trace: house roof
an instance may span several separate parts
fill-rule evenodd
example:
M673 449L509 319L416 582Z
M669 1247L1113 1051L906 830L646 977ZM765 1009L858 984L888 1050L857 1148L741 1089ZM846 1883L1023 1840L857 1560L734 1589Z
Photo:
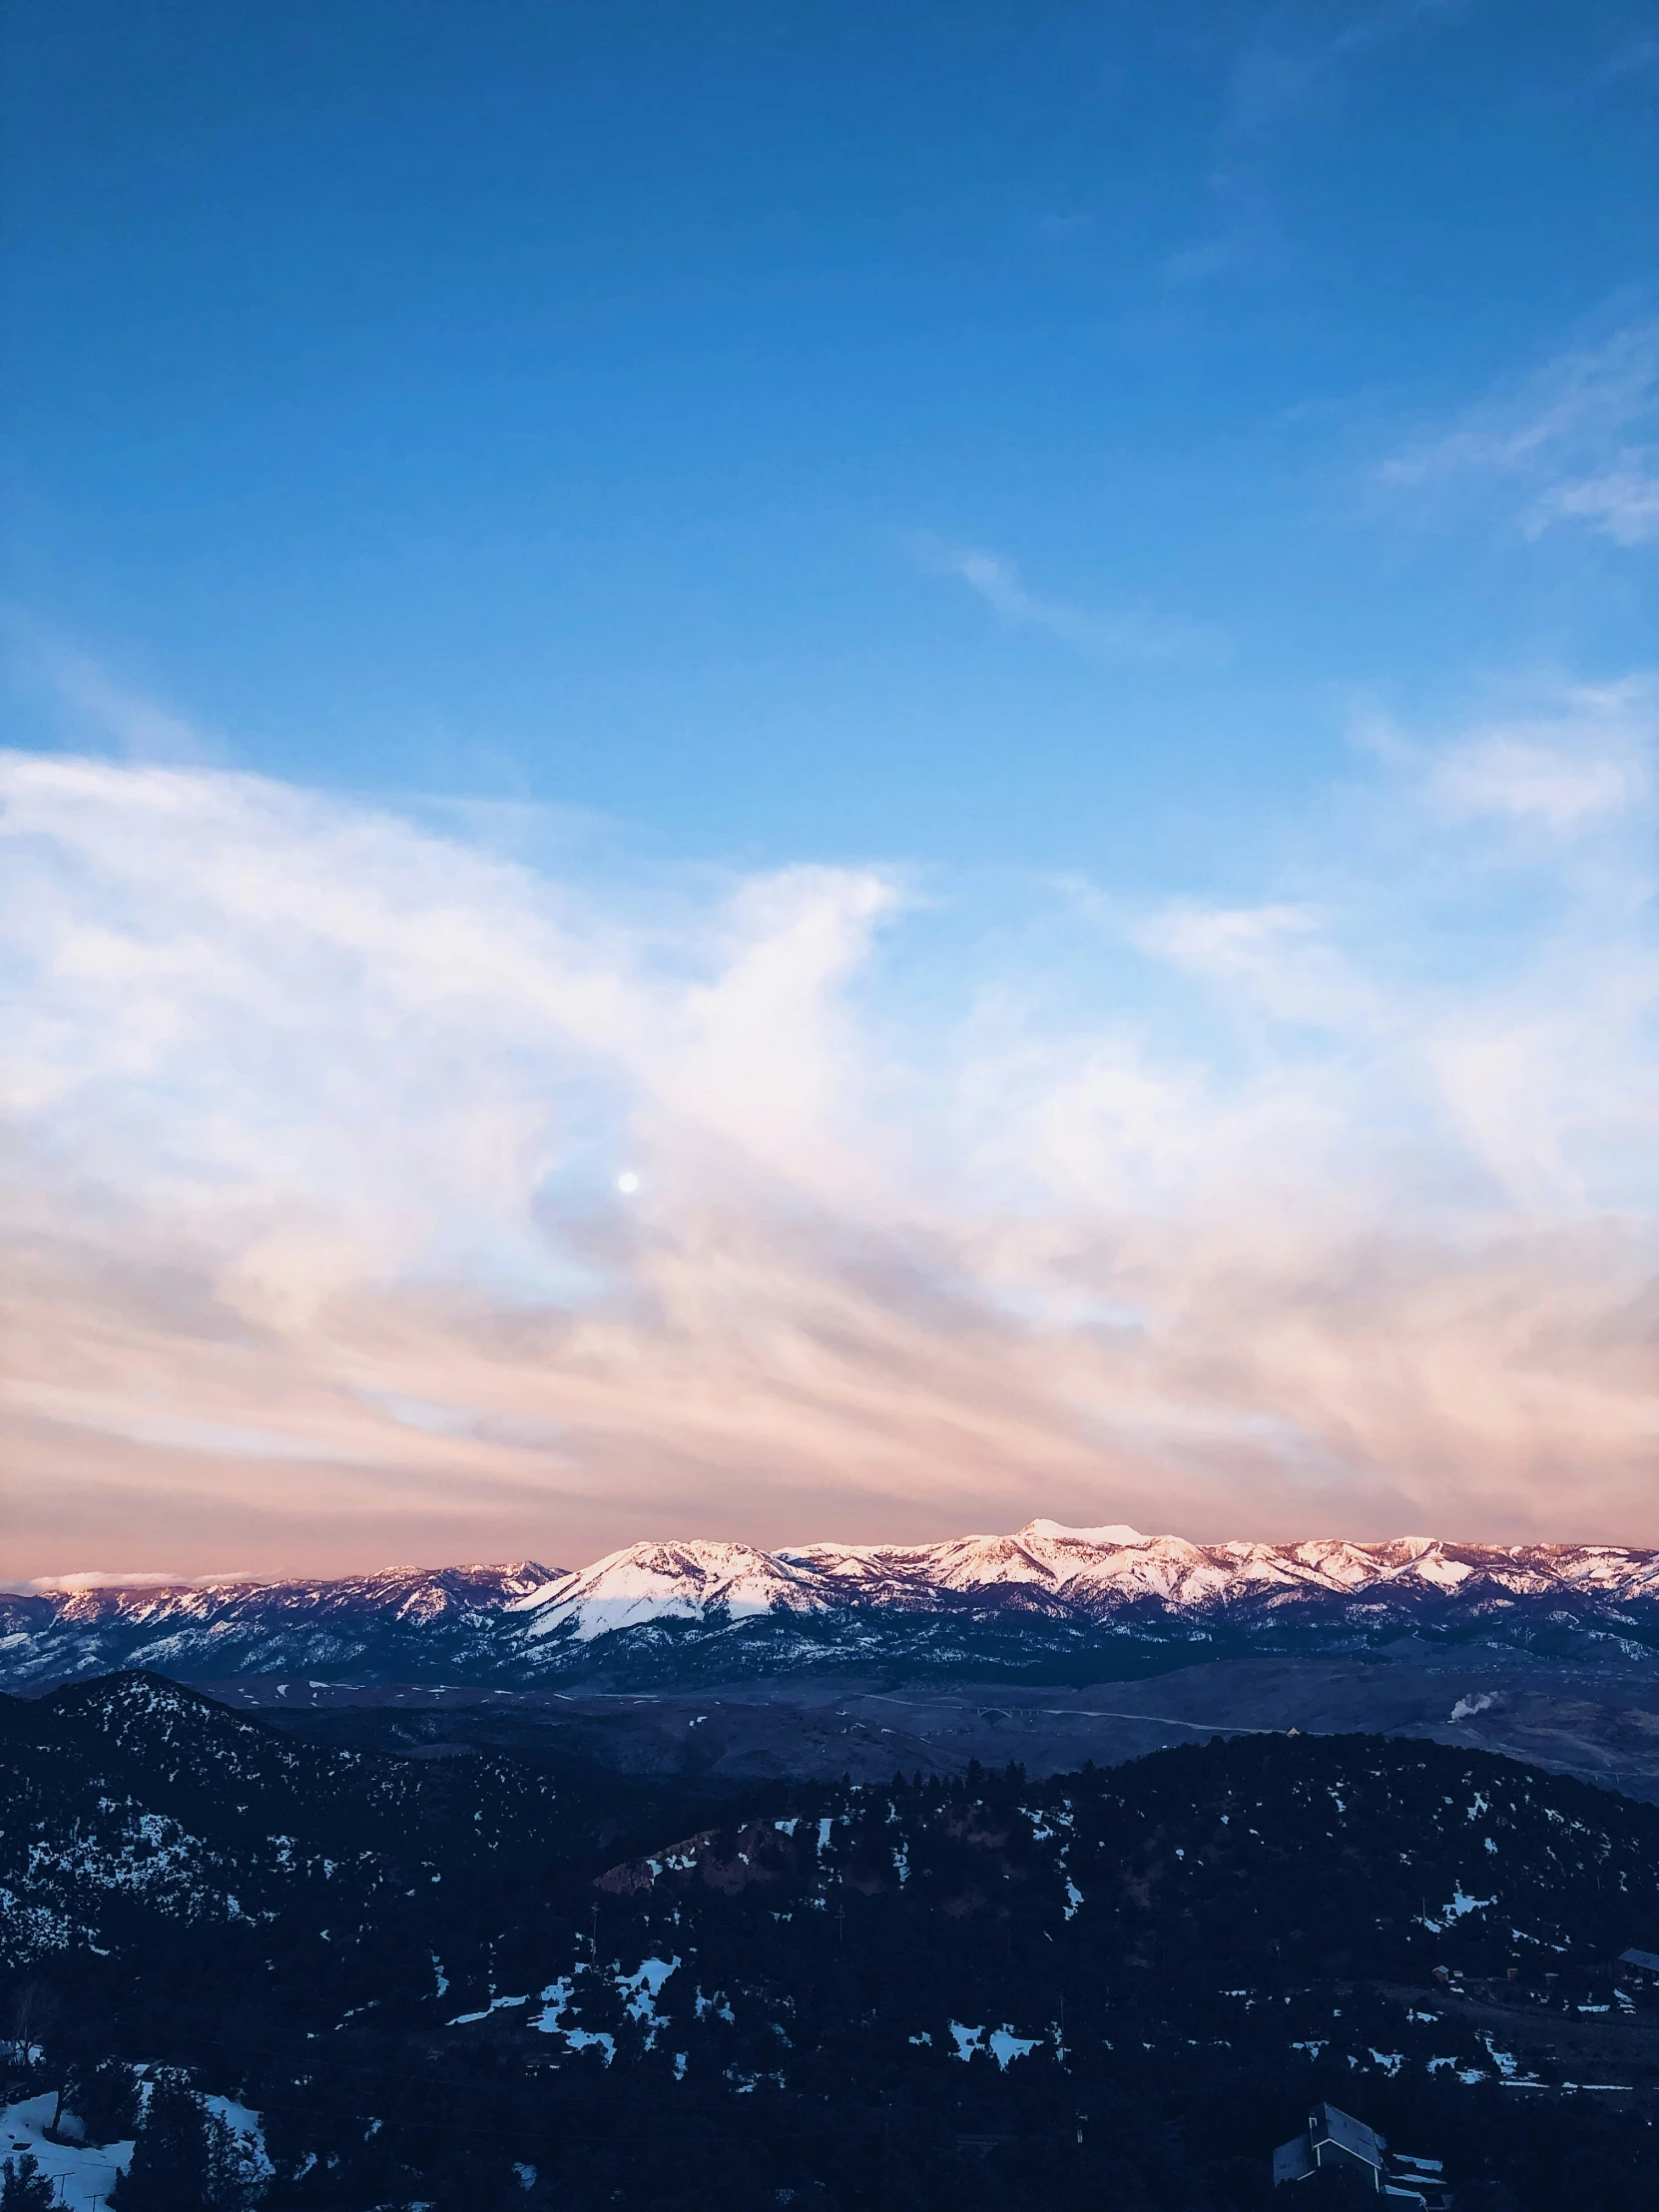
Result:
M1338 2148L1380 2169L1383 2162L1385 2140L1368 2125L1332 2104L1322 2104L1316 2108L1311 2118L1310 2132L1314 2142L1329 2140Z
M1659 1954L1631 1947L1620 1953L1618 1962L1649 1971L1659 1972Z
M1279 2146L1273 2156L1273 2182L1276 2187L1284 2183L1301 2180L1311 2176L1318 2170L1308 2134L1304 2133Z

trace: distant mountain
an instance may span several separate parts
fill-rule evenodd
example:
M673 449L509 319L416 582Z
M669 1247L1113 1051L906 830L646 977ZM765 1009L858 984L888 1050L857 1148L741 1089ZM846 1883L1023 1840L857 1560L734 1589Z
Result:
M1015 1533L914 1546L810 1545L768 1552L746 1544L699 1539L637 1543L579 1570L550 1570L532 1561L317 1581L28 1591L0 1598L0 1682L21 1689L135 1664L202 1681L290 1671L332 1682L436 1681L528 1685L564 1680L609 1684L735 1679L763 1671L827 1667L1104 1678L1232 1652L1323 1653L1358 1650L1405 1632L1564 1651L1612 1641L1634 1658L1659 1649L1659 1551L1602 1546L1481 1546L1428 1538L1202 1544L1116 1525L1073 1529L1039 1518Z
M185 1678L313 1671L334 1680L352 1672L364 1679L492 1679L506 1607L559 1577L537 1562L425 1570L396 1568L372 1575L320 1580L42 1589L0 1594L0 1686L27 1689L137 1665Z

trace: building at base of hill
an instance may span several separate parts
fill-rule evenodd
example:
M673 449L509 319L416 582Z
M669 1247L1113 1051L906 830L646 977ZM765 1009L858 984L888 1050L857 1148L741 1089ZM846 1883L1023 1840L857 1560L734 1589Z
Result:
M1324 2169L1346 2169L1377 2193L1382 2204L1402 2212L1447 2212L1452 2200L1444 2182L1440 2162L1391 2151L1384 2137L1366 2123L1330 2104L1320 2104L1311 2111L1307 2128L1274 2151L1273 2178L1275 2186L1309 2180Z

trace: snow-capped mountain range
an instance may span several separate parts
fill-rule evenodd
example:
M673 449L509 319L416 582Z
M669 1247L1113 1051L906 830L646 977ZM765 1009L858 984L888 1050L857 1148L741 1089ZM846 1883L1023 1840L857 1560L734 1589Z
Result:
M928 1611L969 1600L1098 1621L1112 1618L1127 1602L1150 1601L1175 1613L1204 1615L1250 1600L1415 1589L1444 1596L1471 1582L1513 1594L1659 1595L1659 1554L1598 1547L1477 1547L1411 1536L1375 1543L1321 1539L1287 1546L1237 1541L1205 1546L1176 1536L1147 1536L1123 1524L1078 1529L1040 1518L1008 1536L976 1536L911 1547L817 1544L768 1553L743 1544L700 1541L637 1544L572 1573L557 1575L511 1602L542 1635L568 1623L583 1640L664 1617L694 1618L723 1607L734 1617L772 1612L819 1613L850 1609Z
M0 1597L0 1681L18 1689L133 1665L198 1680L304 1670L327 1680L535 1683L553 1678L706 1680L822 1665L1010 1670L1096 1662L1102 1675L1140 1670L1134 1646L1181 1644L1196 1657L1237 1650L1348 1650L1407 1631L1531 1642L1613 1638L1633 1652L1659 1646L1659 1550L1577 1545L1484 1546L1419 1537L1203 1544L1115 1524L1077 1529L1039 1518L1011 1535L981 1535L916 1546L812 1544L773 1551L708 1538L636 1543L575 1571L531 1562L299 1581L31 1587Z

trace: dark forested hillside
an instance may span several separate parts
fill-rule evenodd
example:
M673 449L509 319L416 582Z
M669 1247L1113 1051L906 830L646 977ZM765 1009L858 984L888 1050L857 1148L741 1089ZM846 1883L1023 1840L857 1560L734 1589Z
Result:
M1659 1811L1485 1755L1371 1737L1248 1736L1039 1782L1017 1770L855 1787L778 1784L715 1801L680 1784L556 1780L509 1756L424 1762L305 1746L156 1678L120 1675L1 1710L0 1916L9 2001L38 2054L14 2095L95 2056L173 2066L265 2115L272 2207L932 2205L1246 2208L1269 2200L1267 2154L1327 2095L1447 2168L1467 2205L1542 2207L1576 2196L1609 2207L1658 2206L1659 2000L1617 1954L1659 1947Z

